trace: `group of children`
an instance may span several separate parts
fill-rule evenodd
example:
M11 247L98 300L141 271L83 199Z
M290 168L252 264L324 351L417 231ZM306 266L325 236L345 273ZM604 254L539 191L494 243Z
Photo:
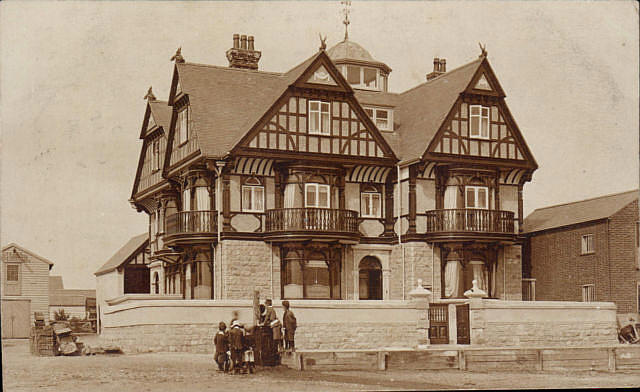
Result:
M229 331L226 330L226 325L223 321L219 323L219 329L214 338L214 342L216 350L215 355L215 360L218 366L219 371L228 372L232 370L234 374L243 373L253 373L255 370L255 358L254 354L255 340L252 327L245 330L244 325L237 320L233 320Z
M226 372L233 371L234 374L243 373L254 373L255 367L256 327L250 327L245 329L243 324L234 316L229 330L224 322L219 322L219 329L214 338L215 350L215 360L218 366L218 370ZM294 338L297 322L288 302L283 300L282 304L285 310L283 316L283 323L280 322L272 305L271 299L267 299L264 305L260 305L260 318L257 326L268 327L271 331L272 337L275 344L278 357L281 352L291 352L295 350ZM283 334L285 343L283 348Z

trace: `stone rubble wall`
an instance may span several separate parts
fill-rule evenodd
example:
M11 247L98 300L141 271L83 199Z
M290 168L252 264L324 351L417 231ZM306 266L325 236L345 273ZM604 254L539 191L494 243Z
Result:
M251 301L243 300L216 301L210 300L168 300L135 298L118 302L105 311L101 339L104 344L118 345L125 353L140 352L174 352L213 353L213 339L219 321L225 321L229 326L233 311L237 311L241 322L252 326L252 314ZM300 349L377 349L382 347L413 348L417 341L415 308L411 303L399 301L378 302L334 301L292 301L291 306L299 324L296 333L296 347ZM274 301L276 313L282 319L283 310L278 301Z
M588 303L549 301L507 301L476 299L470 301L470 318L471 340L473 345L500 347L511 346L526 346L530 347L553 346L592 346L617 344L616 307L611 303Z

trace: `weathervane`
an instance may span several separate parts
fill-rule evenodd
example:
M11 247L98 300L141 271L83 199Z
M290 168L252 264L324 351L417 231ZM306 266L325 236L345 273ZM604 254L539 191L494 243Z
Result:
M340 2L342 3L340 4L344 5L343 13L345 18L344 19L343 23L345 26L345 34L344 41L348 40L348 25L350 24L349 17L350 12L351 0L344 0Z

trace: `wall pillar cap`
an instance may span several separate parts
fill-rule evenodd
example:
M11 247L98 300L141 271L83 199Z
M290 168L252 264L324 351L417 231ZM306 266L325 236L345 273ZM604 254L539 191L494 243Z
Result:
M432 292L422 286L422 279L418 279L418 282L416 287L409 292L409 296L413 299L417 299L426 298L432 295Z

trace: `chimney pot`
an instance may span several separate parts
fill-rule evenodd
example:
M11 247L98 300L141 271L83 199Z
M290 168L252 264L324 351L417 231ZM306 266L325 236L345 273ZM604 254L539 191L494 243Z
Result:
M233 34L233 47L234 49L238 49L240 46L239 39L240 41L240 35L238 34Z
M248 36L248 50L253 51L254 49L254 37L252 36Z
M439 58L435 57L434 58L433 63L434 67L433 71L436 72L440 71L439 70Z
M444 58L440 60L440 64L441 68L440 71L444 73L445 71L446 73L446 58L445 60Z
M245 35L241 35L241 49L247 49L247 36Z

